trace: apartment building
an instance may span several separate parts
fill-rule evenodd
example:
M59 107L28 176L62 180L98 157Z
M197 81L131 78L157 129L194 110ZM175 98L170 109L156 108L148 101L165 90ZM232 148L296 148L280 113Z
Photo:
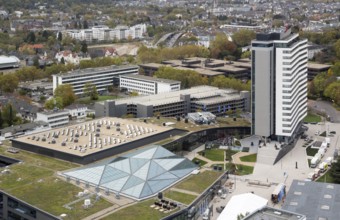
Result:
M120 88L123 89L123 88L130 92L135 91L133 92L138 92L138 94L149 95L162 93L181 90L180 89L181 83L182 82L173 80L151 77L142 75L128 74L130 75L124 75L120 76Z
M83 95L84 91L84 87L86 83L91 83L96 86L98 92L101 93L107 91L108 86L119 85L119 76L127 74L138 74L138 66L134 65L127 65L117 66L113 65L107 67L91 68L85 69L72 71L64 74L53 75L53 91L60 85L66 84L70 84L73 88L74 93L78 96Z
M268 137L287 143L291 142L297 134L303 119L307 113L307 63L308 59L307 40L300 39L298 34L292 33L290 29L279 32L257 34L256 39L252 41L252 70L251 74L252 82L252 133L259 136Z
M160 115L164 117L170 117L186 115L187 113L201 111L208 111L216 115L225 115L227 111L239 109L245 111L250 111L250 93L246 91L239 92L231 89L220 89L216 87L208 86L198 86L188 89L152 95L132 97L123 99L105 101L103 102L97 102L95 105L96 116L99 117L106 116L115 117L119 117L130 114L136 117L152 117L156 115Z

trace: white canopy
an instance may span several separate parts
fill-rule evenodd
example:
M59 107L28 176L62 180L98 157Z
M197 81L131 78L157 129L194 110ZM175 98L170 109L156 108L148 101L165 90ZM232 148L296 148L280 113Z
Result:
M251 213L267 205L268 201L268 200L254 194L250 193L246 193L244 194L236 195L231 198L227 205L217 219L218 220L237 220L237 216L240 214L244 215L248 212L249 213Z

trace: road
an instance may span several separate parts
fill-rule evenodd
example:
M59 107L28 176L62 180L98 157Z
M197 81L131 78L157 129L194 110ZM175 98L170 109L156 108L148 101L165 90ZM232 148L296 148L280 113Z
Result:
M320 112L324 112L328 115L330 116L334 123L340 123L340 111L337 111L332 105L332 104L326 101L319 101L309 100L308 103L308 105L310 108Z

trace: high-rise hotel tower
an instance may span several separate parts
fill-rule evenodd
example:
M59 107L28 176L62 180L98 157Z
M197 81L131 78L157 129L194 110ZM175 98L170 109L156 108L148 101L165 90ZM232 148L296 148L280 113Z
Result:
M252 134L264 137L269 137L278 141L287 143L291 142L298 132L301 126L303 118L307 115L307 63L308 57L307 44L307 40L300 39L298 34L292 33L290 29L279 32L257 34L256 39L252 41L252 70L251 74L252 84Z

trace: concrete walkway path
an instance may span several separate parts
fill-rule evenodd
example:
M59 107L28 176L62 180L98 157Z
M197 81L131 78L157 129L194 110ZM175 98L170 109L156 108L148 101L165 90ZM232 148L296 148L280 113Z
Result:
M232 156L232 160L234 164L239 164L249 166L255 166L256 163L254 162L244 162L240 160L240 157L247 156L255 153L241 152L239 152L233 155Z

